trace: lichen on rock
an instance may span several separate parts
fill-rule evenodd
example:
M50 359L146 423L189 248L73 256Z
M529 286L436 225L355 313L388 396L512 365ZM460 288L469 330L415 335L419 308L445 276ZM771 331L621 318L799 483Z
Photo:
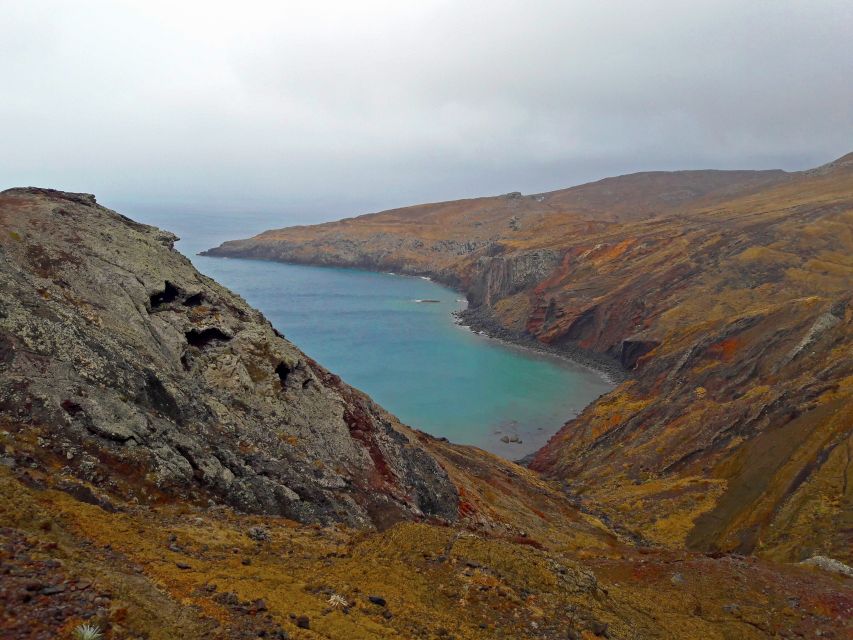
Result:
M18 240L2 244L0 287L4 292L0 316L0 413L9 430L37 430L49 451L84 450L98 462L84 474L106 488L129 492L142 501L162 492L204 504L222 502L247 512L277 514L308 522L346 521L361 527L432 516L453 521L457 512L456 491L440 464L426 453L408 428L299 351L241 298L197 272L188 260L172 248L176 236L132 221L97 204L92 196L31 188L0 193L0 236ZM83 475L78 456L62 462L62 474ZM355 436L346 415L360 415L360 432ZM52 464L47 454L36 465Z

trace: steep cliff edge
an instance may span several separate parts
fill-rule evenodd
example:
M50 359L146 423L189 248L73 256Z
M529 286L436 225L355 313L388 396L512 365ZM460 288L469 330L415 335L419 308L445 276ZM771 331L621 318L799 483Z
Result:
M569 350L580 349L607 356L635 375L562 428L531 465L647 537L672 546L766 554L781 559L800 560L818 552L851 560L853 383L851 284L853 277L853 155L807 172L688 172L636 174L533 197L517 194L399 209L321 225L270 231L251 239L226 243L207 254L363 267L429 274L468 293L473 323Z
M202 503L223 502L248 512L284 515L305 522L340 521L384 526L398 520L433 516L453 521L457 515L457 493L444 470L419 444L413 433L366 397L304 355L240 298L199 273L173 247L174 235L137 223L97 205L93 196L38 189L11 189L0 194L0 289L6 293L0 302L0 423L17 437L16 463L80 478L142 502L156 502L166 495Z
M635 372L634 378L589 408L541 450L532 466L547 474L570 479L574 491L590 495L655 540L693 548L734 550L800 561L818 552L850 560L852 503L850 458L853 421L853 374L851 286L853 278L853 173L848 162L828 171L801 175L791 182L678 217L629 226L585 246L576 244L565 253L563 267L536 287L529 299L530 307L554 311L528 316L528 328L545 341L575 340L587 348L609 351Z

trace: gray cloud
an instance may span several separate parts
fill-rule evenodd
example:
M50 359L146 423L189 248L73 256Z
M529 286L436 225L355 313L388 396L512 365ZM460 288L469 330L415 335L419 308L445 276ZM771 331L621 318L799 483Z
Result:
M3 186L35 184L95 192L106 202L133 208L180 207L218 211L287 211L309 221L410 203L515 190L535 192L635 170L711 167L758 167L805 168L850 151L853 146L853 7L848 0L648 1L459 1L265 2L57 1L2 2L0 29L0 134L4 143L0 169Z

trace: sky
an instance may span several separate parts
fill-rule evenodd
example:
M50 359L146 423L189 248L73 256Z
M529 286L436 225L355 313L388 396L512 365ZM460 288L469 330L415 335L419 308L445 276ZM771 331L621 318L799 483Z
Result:
M197 211L231 215L264 212L307 223L409 204L518 191L536 193L634 171L697 168L778 168L797 170L819 165L853 150L853 3L848 0L623 0L488 0L234 1L0 0L0 188L31 185L95 193L100 201L125 211Z

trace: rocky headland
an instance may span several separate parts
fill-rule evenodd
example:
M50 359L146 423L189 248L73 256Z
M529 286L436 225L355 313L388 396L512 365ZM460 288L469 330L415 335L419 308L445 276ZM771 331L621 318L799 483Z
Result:
M186 258L172 249L175 236L131 221L96 205L93 197L24 189L0 193L0 223L7 232L0 281L3 290L18 292L0 302L0 351L4 365L0 409L34 437L36 427L44 462L84 479L120 483L127 499L151 500L162 494L200 503L222 502L249 513L275 513L305 522L341 521L355 524L429 516L455 520L457 495L445 472L420 446L411 431L364 396L300 352L240 298L197 272ZM91 449L94 442L98 453L107 453L123 474L111 472Z

